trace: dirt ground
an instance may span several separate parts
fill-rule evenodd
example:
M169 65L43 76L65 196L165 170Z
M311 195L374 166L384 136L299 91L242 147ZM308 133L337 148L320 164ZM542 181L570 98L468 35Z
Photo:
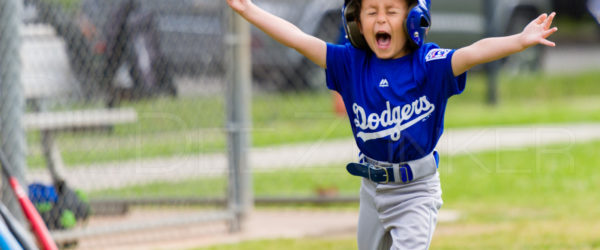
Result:
M356 229L356 222L359 214L355 211L281 210L256 210L250 214L243 225L242 231L234 233L229 233L229 225L226 221L181 223L180 218L192 218L201 213L206 213L210 216L209 212L187 209L154 210L144 209L137 209L120 216L106 216L91 218L85 226L85 230L99 232L97 236L85 236L79 240L77 246L71 249L185 249L220 244L233 243L250 240L285 238L313 237L327 235L336 235L353 236ZM129 230L125 233L119 233L119 228L141 226L146 225L149 220L154 221L158 218L168 221L179 221L179 225L165 226L156 227L152 229ZM103 233L111 229L117 233Z
M133 209L124 215L114 216L98 216L90 219L84 227L84 232L95 232L95 234L81 237L76 247L71 249L186 249L253 240L285 238L320 237L354 237L357 228L358 210L343 210L339 211L332 209L321 210L303 209L261 209L251 212L243 225L242 231L233 233L229 232L229 224L225 221L202 222L196 219L203 214L209 217L215 212L187 208L153 209ZM460 216L459 212L442 210L439 215L439 222L456 221ZM157 221L170 222L158 226ZM143 229L149 226L154 228Z

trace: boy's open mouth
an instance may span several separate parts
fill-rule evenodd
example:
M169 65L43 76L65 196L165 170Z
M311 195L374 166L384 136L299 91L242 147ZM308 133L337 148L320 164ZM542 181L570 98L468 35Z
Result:
M376 35L376 39L378 47L384 49L389 47L391 43L391 36L389 33L383 32L377 32Z

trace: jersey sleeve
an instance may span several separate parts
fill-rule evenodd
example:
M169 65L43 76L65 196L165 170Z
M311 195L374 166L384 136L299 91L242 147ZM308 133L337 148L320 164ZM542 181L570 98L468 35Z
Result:
M428 44L421 53L426 72L426 76L431 84L437 85L433 87L443 90L446 98L460 94L464 91L466 84L467 72L455 77L452 67L452 57L456 50L439 48L436 44Z
M327 87L332 90L342 93L343 84L341 83L349 82L350 74L349 66L350 60L350 54L349 50L348 45L337 45L329 43L327 44L326 67L326 79Z

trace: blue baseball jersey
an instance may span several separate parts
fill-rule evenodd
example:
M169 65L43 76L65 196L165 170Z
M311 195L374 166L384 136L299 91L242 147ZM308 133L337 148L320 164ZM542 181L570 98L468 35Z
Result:
M358 49L349 44L342 45L327 44L327 64L326 75L328 88L338 92L342 96L348 115L356 142L361 152L367 156L376 160L397 163L422 158L434 150L443 130L444 116L448 98L463 91L466 83L466 73L455 77L450 63L455 50L443 49L432 43L426 44L410 54L401 58L385 60L379 59L372 52Z

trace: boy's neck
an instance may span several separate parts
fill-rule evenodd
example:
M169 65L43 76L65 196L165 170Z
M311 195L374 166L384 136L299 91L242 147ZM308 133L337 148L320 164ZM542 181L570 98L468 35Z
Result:
M376 57L381 60L392 60L401 58L406 56L410 54L415 50L408 48L408 46L405 46L399 53L395 55L390 58L381 58L375 54Z

